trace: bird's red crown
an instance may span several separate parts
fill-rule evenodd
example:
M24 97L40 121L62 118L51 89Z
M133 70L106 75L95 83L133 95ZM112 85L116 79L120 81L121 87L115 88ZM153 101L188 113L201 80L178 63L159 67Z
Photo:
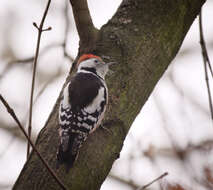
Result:
M101 58L101 57L91 54L84 54L81 56L80 57L77 64L78 65L83 61L84 61L88 59L95 58L101 60L99 61L103 61Z

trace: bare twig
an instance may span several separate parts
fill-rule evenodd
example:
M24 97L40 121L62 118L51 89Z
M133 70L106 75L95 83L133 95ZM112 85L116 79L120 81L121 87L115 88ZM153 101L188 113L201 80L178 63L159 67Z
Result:
M168 175L168 172L166 172L164 173L158 177L147 184L141 187L138 187L138 185L131 181L128 181L119 177L115 176L111 174L110 173L109 177L119 182L129 186L130 187L134 189L141 190L143 190L147 188L155 182L159 180Z
M112 174L110 174L109 177L110 178L116 181L122 183L120 184L124 184L133 189L135 189L139 188L139 186L133 182L129 180L126 180L120 177L116 176Z
M186 157L190 155L195 152L199 152L201 154L210 152L213 148L213 140L209 139L209 140L207 139L197 144L193 144L189 143L183 148L178 150L182 156L182 157ZM144 155L151 159L154 157L161 156L173 158L177 158L177 149L176 151L173 147L169 147L159 148L153 146L149 146L146 150L143 151L143 155Z
M56 181L60 186L63 190L67 190L67 189L61 181L57 176L53 170L52 170L48 164L41 155L33 143L30 138L25 131L24 127L21 124L14 111L9 105L6 100L5 100L1 94L0 95L0 99L2 103L3 103L6 108L8 112L12 117L15 121L23 133L24 135L27 139L30 144L35 152L36 152L38 156L41 160L49 172Z
M202 18L202 10L199 15L199 22L200 38L200 42L202 51L204 67L205 75L206 84L207 88L208 95L209 105L211 116L212 122L213 120L213 107L211 93L209 82L207 66L208 63L208 65L213 79L213 75L210 62L206 46L203 33Z
M35 84L35 78L37 63L39 53L40 45L41 36L42 32L49 30L51 30L51 27L46 28L48 29L43 29L43 25L51 2L51 0L48 0L43 16L40 24L39 27L38 27L36 23L33 23L33 25L37 28L38 32L37 43L36 49L35 56L33 64L33 71L32 80L31 93L30 100L29 117L28 132L29 138L31 138L32 124L32 118L33 100ZM27 153L27 159L29 156L30 148L30 144L28 140Z
M33 61L34 60L34 56L30 56L32 57L29 57L21 59L17 59L9 61L9 64L24 63L29 63Z
M145 189L151 185L155 182L163 178L168 175L168 172L166 172L164 173L158 177L147 184L137 189L138 190L144 190Z

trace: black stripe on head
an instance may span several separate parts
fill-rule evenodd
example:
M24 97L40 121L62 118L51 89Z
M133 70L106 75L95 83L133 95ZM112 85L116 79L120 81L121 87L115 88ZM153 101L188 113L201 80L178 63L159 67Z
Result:
M97 75L96 69L95 68L87 67L83 67L80 69L91 72Z

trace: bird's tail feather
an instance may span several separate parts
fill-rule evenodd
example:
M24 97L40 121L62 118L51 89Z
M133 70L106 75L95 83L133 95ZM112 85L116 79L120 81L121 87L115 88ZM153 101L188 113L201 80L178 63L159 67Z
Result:
M77 133L73 133L67 134L67 133L65 134L70 136L64 136L64 138L62 133L61 142L58 149L57 157L57 161L56 168L60 168L58 167L62 164L65 164L66 168L66 172L67 172L72 168L74 163L77 158L79 151L80 148L85 138L85 135ZM82 139L83 137L83 141Z

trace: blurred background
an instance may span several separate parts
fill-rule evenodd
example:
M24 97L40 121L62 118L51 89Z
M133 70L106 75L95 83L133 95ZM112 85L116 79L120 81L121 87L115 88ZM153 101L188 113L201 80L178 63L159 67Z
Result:
M148 183L165 172L170 173L166 177L150 186L148 189L189 190L207 190L213 189L213 124L210 115L207 90L205 80L203 61L199 40L199 32L198 19L196 19L186 37L178 54L155 88L152 94L136 119L124 143L120 158L115 162L109 176L102 185L101 190L116 189L129 190L136 189ZM27 127L28 119L32 71L32 64L35 51L37 36L37 31L31 23L35 22L39 24L47 1L25 0L15 0L11 1L1 0L0 17L0 92L14 109L22 124ZM34 140L46 121L58 96L72 63L77 53L79 40L76 30L71 8L67 1L52 1L45 24L45 28L51 26L53 30L42 33L41 48L37 70L33 112L33 127L32 136ZM2 104L0 102L0 190L7 190L11 189L26 160L27 141ZM99 28L108 21L115 12L122 0L88 0L90 10L95 26ZM208 0L203 9L203 29L210 59L213 63L213 1ZM210 87L213 92L213 79L209 72Z

